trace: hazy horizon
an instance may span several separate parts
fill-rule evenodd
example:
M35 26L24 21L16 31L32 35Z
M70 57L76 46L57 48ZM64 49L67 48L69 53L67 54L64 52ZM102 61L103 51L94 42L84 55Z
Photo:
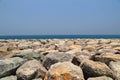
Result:
M120 35L120 0L43 0L45 1L37 0L0 0L0 35L77 35L75 34L82 35Z

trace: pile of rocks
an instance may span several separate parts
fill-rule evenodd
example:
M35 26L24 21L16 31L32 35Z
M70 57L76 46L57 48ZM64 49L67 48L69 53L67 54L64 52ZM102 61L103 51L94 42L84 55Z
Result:
M118 39L42 39L32 39L30 40L0 40L0 80L120 80L120 40Z

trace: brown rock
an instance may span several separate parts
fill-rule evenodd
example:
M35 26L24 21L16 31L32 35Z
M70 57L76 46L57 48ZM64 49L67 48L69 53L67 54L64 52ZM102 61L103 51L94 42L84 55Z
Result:
M0 49L0 53L3 53L8 51L5 49Z
M16 72L17 76L20 80L22 79L23 80L30 80L40 76L40 77L44 78L45 75L47 71L46 70L40 63L39 61L35 60L31 60L25 63L20 67L18 68Z
M103 63L109 64L110 61L120 61L120 55L118 54L106 53L104 53L100 55L96 55L95 58L96 61L105 62Z
M60 62L58 63L57 63L51 66L51 67L48 72L48 73L45 78L45 80L84 80L83 73L80 67L76 66L69 62Z
M102 76L98 77L89 78L86 80L114 80L112 78L105 76Z
M116 76L117 80L120 80L120 61L116 62L111 61L109 65L109 66L113 71Z
M96 46L90 45L88 45L84 47L83 50L86 50L90 52L92 51L96 51Z
M112 49L120 51L120 47L115 47Z
M105 75L110 77L115 78L115 77L112 70L104 63L99 62L95 62L91 60L84 60L81 65L82 68L86 79L89 77L93 77L104 76Z

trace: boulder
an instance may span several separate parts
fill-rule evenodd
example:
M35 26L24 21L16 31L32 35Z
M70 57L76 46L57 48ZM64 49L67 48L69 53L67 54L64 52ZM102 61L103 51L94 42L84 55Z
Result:
M21 50L30 48L30 46L25 42L18 44L18 48Z
M59 62L51 66L45 78L45 80L84 80L83 72L82 71L80 67L76 66L70 62Z
M113 71L104 63L100 62L96 62L91 60L86 60L88 59L84 60L81 64L81 67L84 73L86 79L90 77L105 76L103 75L110 77L115 78Z
M35 80L44 80L42 78L38 78L36 79L32 79Z
M112 49L120 51L120 47L115 47Z
M44 60L43 61L43 66L47 69L49 69L51 65L52 65L58 62L70 61L71 62L73 58L73 56L71 54L59 52L57 53L50 53L46 55Z
M40 63L39 61L35 60L31 60L25 63L17 69L16 73L17 77L21 80L31 80L37 77L45 78L44 77L47 71Z
M74 55L75 55L75 53L81 52L81 48L75 48L77 49L73 49L66 52L67 53Z
M0 53L3 53L8 51L5 49L0 49Z
M100 76L102 77L97 77L89 78L86 80L114 80L112 78L105 76Z
M98 61L103 62L107 64L109 64L110 61L120 61L120 55L118 54L107 53L103 53L99 55L97 55L95 56L95 60Z
M96 51L96 46L92 45L86 45L85 48L84 46L82 50L86 50L90 52Z
M0 77L9 76L7 75L15 74L15 70L22 64L27 60L17 57L13 57L15 58L10 58L2 60L0 60Z
M70 50L69 46L61 45L59 47L58 45L56 49L60 52L66 52Z
M78 52L74 54L75 56L73 58L72 63L79 66L82 61L86 59L91 59L92 57L92 55L90 53L81 51L82 52Z
M15 76L9 76L5 77L0 79L1 80L17 80L17 77Z
M33 51L33 49L26 49L28 50L23 50L23 51L14 55L13 57L19 57L31 60L32 59L36 59L42 61L44 57L42 54L39 54Z
M109 66L113 71L116 76L117 80L120 80L120 61L116 62L111 61L109 65Z
M117 52L117 51L110 48L111 49L107 48L109 49L104 48L107 46L102 46L102 49L98 49L98 52L101 53L113 53Z

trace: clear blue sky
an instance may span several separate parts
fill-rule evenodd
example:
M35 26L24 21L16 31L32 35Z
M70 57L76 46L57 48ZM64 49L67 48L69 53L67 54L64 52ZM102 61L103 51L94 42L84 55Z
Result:
M0 35L26 35L53 34L120 34L120 0L0 0Z

